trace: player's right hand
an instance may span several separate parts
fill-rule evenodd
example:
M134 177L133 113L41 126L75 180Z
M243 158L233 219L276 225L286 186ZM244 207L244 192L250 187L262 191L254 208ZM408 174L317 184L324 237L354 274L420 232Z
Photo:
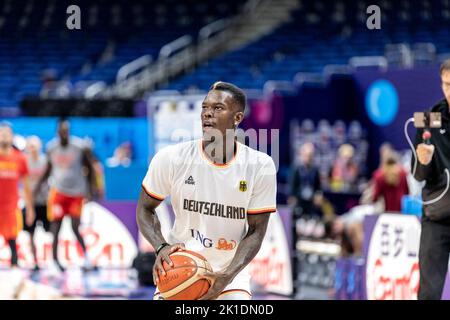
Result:
M419 162L423 165L427 165L431 162L434 152L435 149L434 145L429 145L422 143L417 146L417 147L416 151L418 159Z
M167 274L166 273L163 267L163 261L164 261L171 266L173 266L173 262L170 258L170 254L177 251L181 251L185 250L185 245L182 243L176 243L176 244L168 246L165 247L160 250L158 255L156 256L156 260L154 265L153 268L153 279L155 284L159 284L159 272L163 275Z

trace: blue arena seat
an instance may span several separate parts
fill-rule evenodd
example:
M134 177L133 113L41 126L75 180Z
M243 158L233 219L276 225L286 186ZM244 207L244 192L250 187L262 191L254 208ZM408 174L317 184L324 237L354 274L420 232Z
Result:
M114 81L118 69L124 64L145 54L156 56L163 45L186 33L194 34L207 23L202 19L192 19L199 12L203 12L206 18L215 20L236 13L242 4L237 0L232 0L218 6L213 0L200 4L193 0L180 1L174 5L173 1L146 2L135 0L114 0L106 2L102 0L81 0L76 2L82 12L82 32L77 30L68 30L65 25L67 17L66 8L73 3L67 0L56 1L44 0L37 5L25 0L15 0L7 13L7 17L0 26L0 87L4 89L0 93L0 106L10 106L12 102L17 107L22 96L38 93L41 85L41 73L46 69L54 69L58 78L75 80L102 80L110 83ZM101 57L109 43L115 44L110 63L101 64ZM94 66L90 71L80 74L86 63ZM17 86L2 86L1 82L17 83ZM0 10L7 4L0 2ZM25 25L20 25L22 19L27 21ZM15 98L12 100L6 99L7 96Z

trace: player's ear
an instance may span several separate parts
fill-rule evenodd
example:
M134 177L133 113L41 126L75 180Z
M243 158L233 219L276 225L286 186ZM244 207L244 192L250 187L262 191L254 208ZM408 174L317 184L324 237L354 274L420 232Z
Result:
M239 111L240 112L236 112L234 116L234 120L235 126L238 126L242 120L243 120L244 116L243 112Z

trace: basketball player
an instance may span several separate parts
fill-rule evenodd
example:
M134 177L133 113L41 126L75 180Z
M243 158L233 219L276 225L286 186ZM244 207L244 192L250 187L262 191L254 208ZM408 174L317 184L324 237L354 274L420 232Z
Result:
M23 184L26 209L26 224L31 225L34 219L34 213L32 195L28 179L28 169L26 160L22 153L13 147L13 131L10 124L6 122L1 122L0 125L0 215L0 233L8 243L11 250L11 267L18 267L18 258L16 244L16 240L18 233L22 227L22 215L18 209L19 191L19 182Z
M46 170L48 161L46 155L42 151L42 143L38 136L31 136L27 138L26 153L25 153L29 170L31 189L32 190L36 189L37 184L45 172ZM34 199L35 211L36 217L33 223L29 226L25 225L23 230L30 233L32 252L35 264L34 271L39 271L39 266L36 254L36 249L34 236L37 223L40 222L45 231L48 232L50 224L48 220L47 213L48 183L44 182L36 192Z
M243 119L246 100L244 92L232 84L217 81L211 88L203 102L201 116L203 132L202 139L169 146L159 151L152 160L143 182L137 210L137 219L142 235L155 247L157 256L153 271L155 282L159 283L158 270L164 275L165 271L162 266L163 260L173 266L169 254L175 251L187 249L195 251L203 255L211 264L213 271L205 276L213 285L202 299L217 299L244 300L251 299L250 286L250 278L247 266L258 252L265 234L270 214L276 211L276 170L273 160L267 155L237 142L235 135L236 128ZM175 214L175 221L167 240L163 237L155 209L169 195ZM161 299L157 292L154 299Z
M58 238L63 218L70 215L72 229L84 253L85 263L83 269L87 271L91 269L90 263L87 255L85 243L79 231L82 208L83 203L93 195L95 191L95 174L90 159L89 154L84 145L83 140L76 137L69 136L69 123L66 119L61 119L58 124L58 137L49 142L47 148L47 170L37 185L35 192L40 188L41 184L49 178L50 189L48 200L48 218L51 223L50 230L54 237L52 250L54 260L57 266L61 271L65 271L58 259Z

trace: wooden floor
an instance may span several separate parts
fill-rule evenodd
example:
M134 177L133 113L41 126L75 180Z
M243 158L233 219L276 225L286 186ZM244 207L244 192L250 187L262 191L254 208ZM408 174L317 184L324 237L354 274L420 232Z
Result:
M101 269L97 271L87 272L83 272L78 268L67 269L64 273L58 272L58 273L45 269L35 272L28 270L18 269L0 268L0 300L5 299L36 299L40 300L55 299L127 299L150 300L153 298L155 287L142 287L138 285L135 271L128 269ZM253 300L268 300L289 299L291 298L278 295L258 293L253 293ZM308 299L321 298L309 295Z

